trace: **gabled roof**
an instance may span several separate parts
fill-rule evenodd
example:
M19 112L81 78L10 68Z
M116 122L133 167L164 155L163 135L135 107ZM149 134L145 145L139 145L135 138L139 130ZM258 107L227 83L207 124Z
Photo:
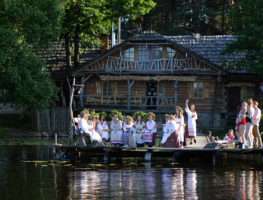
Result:
M203 57L209 60L219 66L220 66L226 63L230 63L237 59L239 59L244 55L233 53L229 54L225 54L223 55L222 53L225 49L227 44L233 42L237 39L236 36L230 35L222 35L204 36L200 36L200 38L197 38L192 35L186 35L182 36L166 36L164 37L175 42L194 52Z
M220 73L224 73L224 69L220 68L219 65L204 57L197 52L193 51L189 48L180 44L173 40L170 40L169 37L160 35L160 34L153 31L146 31L142 33L141 33L130 38L126 40L120 44L115 46L111 49L105 52L105 53L89 62L89 63L81 65L81 66L73 71L76 72L76 73L82 69L93 64L94 63L98 60L102 59L109 55L123 46L127 44L140 42L141 43L148 43L150 42L155 43L160 42L172 45L178 48L195 56L201 60L209 65L213 70L220 71Z

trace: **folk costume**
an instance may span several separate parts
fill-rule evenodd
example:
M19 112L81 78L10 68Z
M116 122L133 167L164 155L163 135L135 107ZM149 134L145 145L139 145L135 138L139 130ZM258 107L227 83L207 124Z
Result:
M135 133L136 137L136 142L138 146L143 146L144 143L143 136L145 132L145 122L143 121L139 122L135 121L133 125L133 133Z
M255 143L257 146L258 147L262 147L262 142L260 133L259 128L259 124L261 117L261 111L258 107L256 108L255 108L254 112L254 116L252 118L252 122L254 126L253 129L253 134L254 132L253 136L255 137Z
M97 123L97 132L101 135L102 139L105 139L103 140L107 141L109 140L109 136L108 129L109 129L106 121L100 121L100 119Z
M163 147L175 148L179 148L180 146L179 138L178 137L178 133L176 133L178 126L173 120L168 120L164 126L163 127L163 134L161 142Z
M122 131L122 121L120 120L115 121L114 118L111 122L110 126L111 128L111 144L123 144Z
M125 122L123 124L123 139L124 145L128 145L129 143L129 137L133 132L133 122L132 117L128 116L127 118L129 118L130 122L130 124L129 124Z
M153 113L149 113L148 115L152 115L153 119L151 121L149 120L146 122L145 127L145 132L143 137L144 143L147 143L149 147L150 146L156 145L155 144L155 137L157 130L157 125L155 121L154 120L155 115Z
M182 114L180 118L179 119L176 115L175 120L175 122L178 126L178 130L179 128L178 133L179 140L182 144L184 141L184 118Z
M188 118L187 123L188 134L187 136L188 138L192 138L196 137L197 133L196 126L196 120L198 119L197 114L196 112L193 112L186 107L185 110L187 114Z
M92 120L88 120L88 125L90 128L90 136L91 142L95 142L102 143L102 138L98 132L96 130L96 122Z

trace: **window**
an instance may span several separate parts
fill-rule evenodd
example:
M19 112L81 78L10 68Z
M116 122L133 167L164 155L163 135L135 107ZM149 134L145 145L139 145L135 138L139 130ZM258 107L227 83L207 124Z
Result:
M176 51L173 49L169 47L167 47L167 58L170 59L174 59L172 58L176 57Z
M134 47L127 49L124 51L124 58L128 60L134 61Z
M194 91L193 97L196 98L203 98L203 83L194 83L193 86L193 93Z
M160 59L163 58L163 47L159 46L152 46L152 60L156 59Z
M105 81L107 82L103 82L103 95L107 95L105 96L109 95L112 95L112 84L113 83L109 82Z
M138 60L141 61L148 61L149 59L149 50L148 46L144 45L146 46L139 46L138 49Z

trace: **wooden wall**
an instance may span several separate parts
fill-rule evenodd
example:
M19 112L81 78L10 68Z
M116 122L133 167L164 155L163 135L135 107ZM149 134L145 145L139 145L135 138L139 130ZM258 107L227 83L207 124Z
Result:
M190 100L190 104L195 104L198 112L210 113L214 110L215 112L224 113L226 112L227 104L226 90L224 84L219 82L216 86L216 80L211 79L209 80L201 80L197 82L203 82L203 98L199 99L195 99L191 93L193 93L192 88L193 82L187 82L179 81L178 86L177 101L178 105L184 108L185 106L185 101L188 97ZM84 94L93 95L103 95L103 81L101 81L97 78L94 78L87 81ZM127 81L112 81L112 87L113 95L127 95L128 91ZM146 96L146 81L136 81L132 87L131 92L131 96ZM175 93L174 85L174 81L162 81L161 86L162 84L163 90L163 96L169 96L173 97ZM216 88L216 94L214 93ZM248 93L252 93L251 91Z

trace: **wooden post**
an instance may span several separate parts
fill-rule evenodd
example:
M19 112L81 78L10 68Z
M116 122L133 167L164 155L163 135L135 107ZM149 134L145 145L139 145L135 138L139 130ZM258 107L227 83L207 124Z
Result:
M70 119L71 117L70 121L69 136L69 144L72 144L73 138L73 111L72 106L74 93L75 77L73 77L73 81L72 86L70 89L70 101L69 105Z
M135 81L134 80L132 81L128 80L127 84L128 82L128 94L127 105L127 109L130 109L130 103L131 89Z
M83 100L84 88L80 88L80 104L83 109ZM83 84L84 78L83 76L81 79L81 84Z
M176 79L174 82L175 93L174 96L174 100L175 102L174 103L176 107L177 104L177 100L178 86L178 82Z
M59 144L57 142L57 133L55 133L54 136L55 142L54 140L54 145L55 145Z

